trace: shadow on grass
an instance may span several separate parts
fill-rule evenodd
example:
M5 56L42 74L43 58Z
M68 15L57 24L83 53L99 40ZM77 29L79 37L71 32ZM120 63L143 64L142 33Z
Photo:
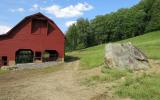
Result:
M64 61L67 62L72 62L80 59L81 58L73 56L65 55Z

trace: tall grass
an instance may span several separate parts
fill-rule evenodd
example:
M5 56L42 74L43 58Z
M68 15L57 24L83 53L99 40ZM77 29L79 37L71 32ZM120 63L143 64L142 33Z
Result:
M145 74L140 77L134 78L128 78L121 86L120 85L116 91L116 94L122 97L130 97L136 100L160 100L160 74L156 74L148 75Z
M128 76L128 77L132 75L131 74L129 70L121 69L115 69L113 68L109 69L111 68L102 67L102 74L100 75L91 76L87 78L83 81L83 84L88 86L93 85L98 82L112 82L112 81L120 79L120 78Z

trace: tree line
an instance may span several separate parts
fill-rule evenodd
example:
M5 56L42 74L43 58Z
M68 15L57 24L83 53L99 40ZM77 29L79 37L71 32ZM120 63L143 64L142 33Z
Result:
M96 16L94 19L90 20L83 18L79 18L75 24L71 25L68 29L66 33L66 45L65 49L68 51L86 48L92 46L104 43L110 42L117 41L133 37L144 34L148 32L159 30L160 30L160 0L141 0L140 3L130 8L120 9L118 11L110 13L110 14Z

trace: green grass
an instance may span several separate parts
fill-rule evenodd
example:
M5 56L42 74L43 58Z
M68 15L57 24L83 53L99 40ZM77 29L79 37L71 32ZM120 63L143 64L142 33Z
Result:
M156 31L158 32L153 32L149 33L139 36L125 40L121 41L118 42L122 43L131 42L133 44L143 51L150 59L160 59L160 31ZM96 67L102 65L104 62L104 52L105 44L101 45L100 45L85 49L72 52L65 53L67 54L67 55L76 57L80 58L80 63L82 67L82 69L88 69Z
M120 86L118 88L115 93L120 96L123 97L130 97L136 100L160 100L160 74L155 74L147 75L145 74L140 77L134 78L129 78Z
M8 70L1 70L0 68L0 74L3 74L9 72Z
M127 70L112 69L108 69L104 68L102 70L103 74L101 75L97 75L86 78L82 83L88 86L96 84L98 82L114 82L114 80L117 80L123 77L125 77L125 80L116 87L113 87L114 91L115 89L115 94L121 97L129 97L136 100L160 100L160 74L156 74L152 73L149 75L145 74L141 75L140 76ZM121 43L125 43L130 42L141 50L147 55L149 59L156 59L160 60L160 31L156 31L158 32L154 32L148 33L143 35L128 39L120 41L117 42ZM101 65L103 65L104 61L104 54L105 44L97 46L96 46L89 48L72 52L67 53L67 55L68 55L80 58L80 63L82 68L84 69L88 69L100 66Z
M105 80L106 81L113 81L121 78L126 76L130 76L132 72L130 70L126 69L110 68L102 67L101 71L102 71L104 77L106 77Z
M151 59L160 59L160 52L159 54L160 46L160 31L156 31L158 32L153 32L146 34L145 34L141 36L136 37L129 39L121 41L119 42L123 43L130 42L136 46L140 49Z
M80 62L82 69L88 69L93 68L99 66L103 64L104 56L103 58L104 52L104 45L105 44L96 46L81 50L73 51L75 52L70 52L66 53L66 55L80 58Z
M128 77L132 75L130 71L129 70L121 69L116 69L112 68L112 69L104 67L102 67L102 74L101 75L97 75L86 78L82 83L83 84L88 86L93 85L98 82L111 82L115 80L117 80L123 77L128 76Z

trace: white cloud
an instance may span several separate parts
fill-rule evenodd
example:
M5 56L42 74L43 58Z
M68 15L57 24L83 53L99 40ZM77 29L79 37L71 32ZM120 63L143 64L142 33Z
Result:
M23 9L25 8L18 8L17 11L22 12L26 11Z
M39 5L37 4L32 5L32 8L28 9L31 11L38 10L39 9Z
M76 21L69 21L64 24L68 27L76 23Z
M11 28L12 27L1 25L0 26L0 35L3 34L7 33Z
M47 7L41 9L44 10L53 15L54 15L59 18L64 18L68 17L66 18L73 17L82 16L84 12L84 11L88 11L94 8L93 7L93 6L87 3L79 3L75 5L71 5L63 8L62 7L58 5L54 5Z
M16 9L12 9L9 11L14 12L24 12L25 11L24 8L18 8Z
M32 7L35 9L38 9L39 5L38 7L38 4L34 4Z

